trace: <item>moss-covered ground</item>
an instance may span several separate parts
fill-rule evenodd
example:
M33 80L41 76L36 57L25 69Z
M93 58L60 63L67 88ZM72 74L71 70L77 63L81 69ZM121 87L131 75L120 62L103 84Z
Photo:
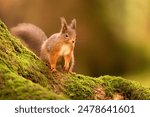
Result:
M131 81L120 77L110 76L102 76L98 78L95 78L78 74L74 75L60 72L52 73L45 63L40 60L37 56L25 47L22 44L19 39L11 35L4 23L0 21L0 99L117 99L116 94L122 97L118 99L150 99L150 89L142 86L137 82Z
M66 85L65 84L66 94L72 99L113 99L116 93L119 94L123 95L123 99L138 100L146 99L150 99L150 89L148 88L143 87L140 83L137 82L124 79L124 78L112 76L102 76L97 78L93 78L88 76L79 75L73 76L74 75L69 75L68 78L69 79L65 81Z

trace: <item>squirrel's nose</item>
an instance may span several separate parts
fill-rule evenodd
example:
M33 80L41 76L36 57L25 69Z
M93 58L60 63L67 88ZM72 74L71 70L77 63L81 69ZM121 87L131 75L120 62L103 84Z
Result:
M76 42L74 41L73 39L72 43Z

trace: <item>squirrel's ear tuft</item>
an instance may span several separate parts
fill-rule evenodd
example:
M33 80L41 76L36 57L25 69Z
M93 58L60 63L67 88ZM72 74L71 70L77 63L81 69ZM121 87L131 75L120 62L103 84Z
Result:
M76 19L74 18L71 23L70 25L72 29L76 29Z
M66 32L67 28L67 23L64 17L59 18L61 19L61 32L64 33Z

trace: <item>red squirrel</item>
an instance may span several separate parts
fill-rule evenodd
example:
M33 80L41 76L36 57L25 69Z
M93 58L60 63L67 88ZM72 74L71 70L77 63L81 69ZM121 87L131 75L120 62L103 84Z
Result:
M61 20L61 28L60 32L54 34L48 38L47 37L43 31L38 27L32 24L28 23L23 23L19 24L15 27L11 28L11 31L13 35L18 37L25 42L25 45L38 56L44 61L48 62L52 71L56 71L56 65L59 57L63 57L64 59L64 70L72 72L74 65L74 50L76 39L76 19L73 19L69 25L67 23L64 17L62 17Z

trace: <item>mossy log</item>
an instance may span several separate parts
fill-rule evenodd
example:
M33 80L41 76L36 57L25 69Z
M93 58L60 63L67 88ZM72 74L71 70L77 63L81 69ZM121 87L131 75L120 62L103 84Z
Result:
M142 87L140 83L124 79L120 77L110 76L103 76L96 78L91 77L77 74L73 75L68 73L64 73L58 72L52 73L46 64L39 59L34 53L29 50L24 46L22 44L19 39L11 35L4 23L0 20L0 99L150 99L150 89Z

